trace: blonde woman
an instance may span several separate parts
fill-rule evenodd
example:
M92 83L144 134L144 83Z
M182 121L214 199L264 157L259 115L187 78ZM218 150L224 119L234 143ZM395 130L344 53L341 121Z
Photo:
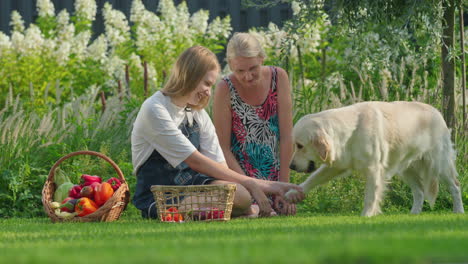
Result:
M141 212L143 217L155 218L157 214L152 193L150 189L151 185L188 185L219 184L229 182L236 183L238 188L235 194L233 210L233 216L247 215L252 216L270 216L272 210L266 194L282 195L290 189L298 190L303 199L302 189L297 185L282 183L275 183L250 178L228 169L213 124L204 108L208 103L212 87L217 80L220 69L216 56L207 48L200 46L194 46L183 52L179 57L173 67L168 81L162 90L155 93L144 102L140 109L134 124L131 138L132 152L132 160L137 180L133 203ZM258 203L258 207L252 206L251 201L253 197Z
M227 47L227 61L232 73L224 78L216 87L213 106L214 122L221 146L229 168L239 173L258 179L272 181L289 182L289 164L293 154L292 131L292 113L291 90L287 74L282 68L270 66L264 66L265 53L257 39L249 33L237 33L229 40ZM292 215L296 214L296 206L279 196L272 198L275 211L281 214Z

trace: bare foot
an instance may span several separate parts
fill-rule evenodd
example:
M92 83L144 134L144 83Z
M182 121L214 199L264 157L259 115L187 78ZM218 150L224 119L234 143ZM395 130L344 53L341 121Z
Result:
M259 212L260 210L258 205L256 204L252 204L249 209L246 213L246 214L239 216L241 218L258 218L259 216ZM278 214L274 211L273 210L270 214L270 218L272 216L277 216Z
M258 205L254 204L252 205L251 205L249 209L245 212L246 213L237 217L239 218L258 218L259 216L259 209Z

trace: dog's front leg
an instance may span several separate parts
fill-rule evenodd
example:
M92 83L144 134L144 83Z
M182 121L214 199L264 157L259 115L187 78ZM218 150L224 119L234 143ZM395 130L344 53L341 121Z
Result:
M306 179L306 181L299 185L303 188L303 189L305 193L309 192L311 190L315 187L323 184L329 181L334 178L339 177L348 176L350 173L350 171L345 169L339 169L328 167L328 165L323 164Z
M323 164L306 179L306 181L299 185L303 188L304 193L308 192L312 189L317 186L325 183L336 177L342 177L350 175L352 173L348 170L344 169L339 169L328 167L327 165ZM286 193L285 197L290 201L294 203L299 202L297 198L298 194L296 190L291 190Z
M364 201L364 207L361 215L369 217L377 215L381 213L380 203L382 199L383 194L385 190L386 185L384 180L383 169L381 166L372 166L363 171L366 178L366 185Z

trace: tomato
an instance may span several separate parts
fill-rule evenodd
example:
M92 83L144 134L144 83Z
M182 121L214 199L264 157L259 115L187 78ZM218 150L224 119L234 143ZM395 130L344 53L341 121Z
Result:
M171 214L167 214L163 216L163 221L170 222L172 221L172 215Z
M175 207L171 207L165 211L169 212L178 212L178 209Z
M183 216L180 214L174 214L174 215L173 217L175 222L182 222L183 220Z
M181 222L183 221L183 217L182 215L178 213L178 209L175 207L171 207L167 209L166 212L163 216L163 221L170 222Z

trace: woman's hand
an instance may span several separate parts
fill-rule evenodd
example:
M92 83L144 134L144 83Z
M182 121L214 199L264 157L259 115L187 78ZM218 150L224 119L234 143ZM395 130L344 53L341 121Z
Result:
M247 180L246 180L241 183L250 193L257 203L259 207L259 216L263 217L267 217L271 216L274 211L272 208L269 200L262 189L260 187L255 181L254 179L249 179Z
M275 196L274 199L274 205L273 205L276 212L277 212L281 215L295 215L296 213L296 205L293 203L288 202L287 200L280 196Z

